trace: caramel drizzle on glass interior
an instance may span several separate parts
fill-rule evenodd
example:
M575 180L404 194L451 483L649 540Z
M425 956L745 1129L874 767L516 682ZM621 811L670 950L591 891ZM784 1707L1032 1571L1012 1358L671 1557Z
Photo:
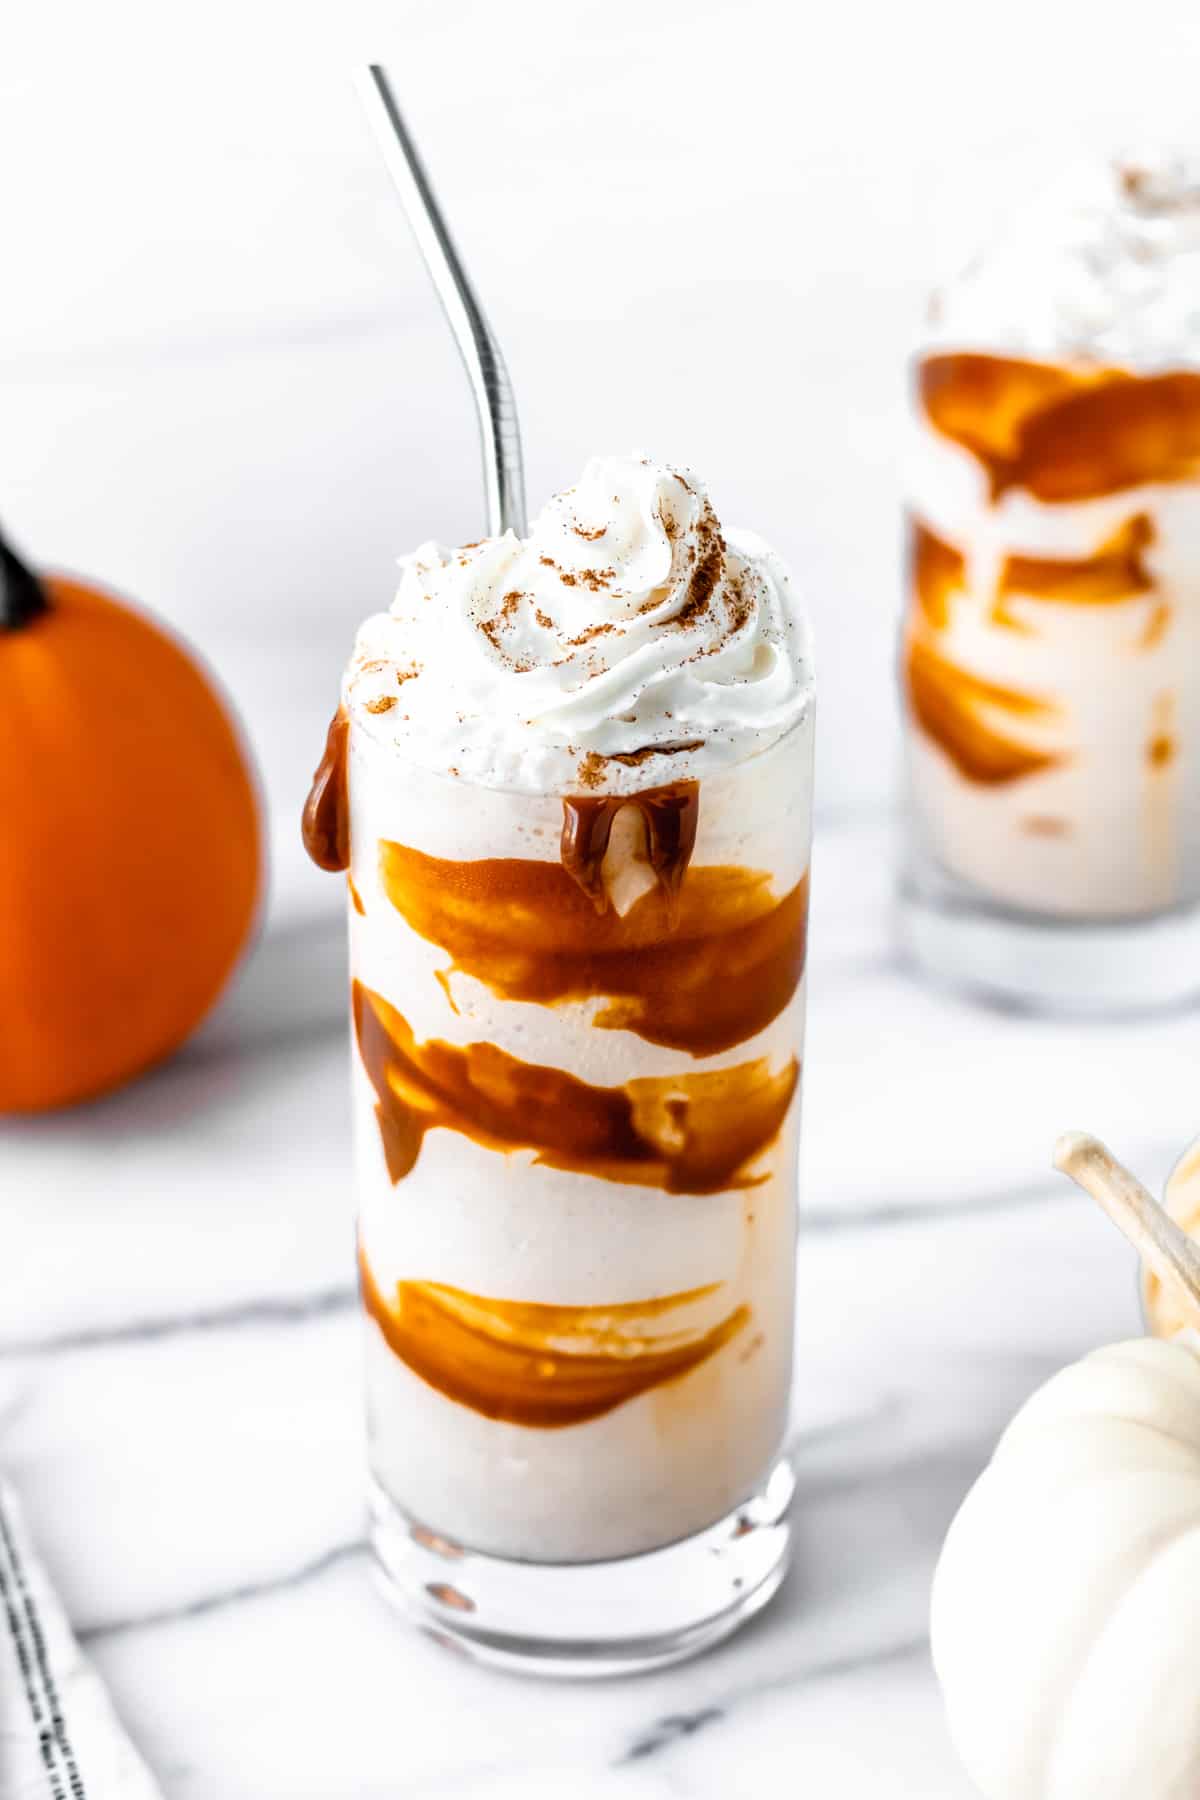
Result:
M658 888L643 894L622 917L612 907L598 914L590 897L558 863L528 859L444 860L386 841L380 844L380 876L385 894L414 931L446 952L453 970L472 976L502 998L548 1005L599 998L606 1003L591 1021L599 1028L629 1030L646 1041L705 1057L734 1047L760 1032L787 1007L799 984L805 961L808 886L806 877L782 897L775 895L769 873L722 865L689 868L673 897Z
M699 815L699 783L682 781L620 796L564 796L560 856L562 867L591 901L597 913L604 914L610 907L601 872L615 820L625 806L637 810L644 824L649 863L667 907L668 918L673 918L678 895L694 849Z
M1061 759L1058 754L1030 743L1022 733L1022 724L1053 722L1059 711L1050 701L981 679L943 654L936 642L949 625L954 599L965 591L966 565L964 555L917 520L911 520L909 558L912 610L905 636L901 676L915 724L941 749L965 778L982 785L999 785L1048 768Z
M1143 376L1101 365L1064 367L1020 359L969 353L936 353L922 359L916 376L920 405L934 428L969 451L986 471L993 499L1017 487L1048 503L1085 501L1148 484L1189 480L1200 474L1200 371L1178 371Z
M541 1429L568 1427L599 1417L649 1390L688 1375L738 1335L749 1321L749 1310L742 1304L709 1325L672 1321L691 1307L703 1316L713 1310L703 1304L719 1294L721 1284L634 1303L574 1308L478 1297L438 1283L400 1281L390 1297L383 1295L360 1249L360 1283L363 1308L375 1322L392 1352L426 1383L454 1401L492 1420Z
M395 1184L412 1171L428 1131L446 1128L494 1151L530 1150L537 1164L679 1194L708 1194L756 1186L767 1178L753 1166L779 1135L798 1083L800 1067L794 1058L775 1073L765 1057L718 1070L633 1079L619 1087L595 1087L555 1067L526 1063L487 1042L459 1045L437 1040L418 1042L404 1017L383 998L356 982L353 988L353 1011L360 1056L377 1098L376 1113L389 1174Z
M786 1008L804 972L808 879L776 898L768 874L733 867L689 868L698 823L699 785L689 780L621 796L565 796L559 863L507 858L449 862L386 841L379 846L383 891L414 931L448 951L454 968L472 974L504 997L550 1003L601 996L608 1002L593 1022L705 1057L756 1035ZM765 1057L720 1070L632 1080L619 1088L597 1088L555 1068L525 1063L492 1045L418 1041L397 1008L355 982L354 1019L360 1055L373 1089L387 1167L394 1183L413 1169L428 1130L451 1129L496 1151L531 1150L540 1164L676 1193L708 1194L755 1186L768 1177L752 1166L778 1138L800 1079L796 1058L774 1073ZM706 1328L637 1334L636 1325L704 1299L717 1288L614 1307L563 1308L483 1299L437 1284L401 1281L385 1300L361 1251L362 1302L394 1353L438 1391L490 1418L531 1426L565 1426L599 1416L650 1388L681 1378L721 1349L750 1319L744 1304ZM304 811L303 841L318 867L345 870L349 864L347 714L339 707ZM641 814L654 885L621 917L609 904L601 873L615 818L625 805Z
M917 371L918 401L934 429L967 450L984 467L993 501L1019 487L1048 504L1094 500L1153 482L1171 482L1200 477L1200 374L1186 371L1144 377L1101 366L1067 368L1020 359L965 353L925 356ZM911 615L905 643L903 677L914 721L971 781L997 783L1021 779L1065 759L1036 742L1036 728L1056 718L1053 701L985 681L945 656L935 640L949 626L955 597L966 591L964 554L914 518L910 538ZM1025 633L1036 629L1026 612L1014 612L1012 601L1088 606L1117 604L1157 594L1145 557L1155 535L1149 514L1137 511L1088 556L1059 558L1010 554L1000 567L989 621ZM1171 611L1161 596L1152 607L1140 641L1146 649L1160 640Z

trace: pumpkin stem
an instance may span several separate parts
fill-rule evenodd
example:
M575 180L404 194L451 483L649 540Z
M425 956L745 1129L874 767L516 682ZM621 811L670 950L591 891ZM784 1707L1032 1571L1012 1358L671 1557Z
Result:
M0 631L21 629L48 610L49 602L43 585L0 534Z
M1070 1131L1058 1138L1052 1163L1092 1196L1142 1257L1148 1268L1194 1314L1200 1313L1200 1250L1133 1174L1094 1136Z

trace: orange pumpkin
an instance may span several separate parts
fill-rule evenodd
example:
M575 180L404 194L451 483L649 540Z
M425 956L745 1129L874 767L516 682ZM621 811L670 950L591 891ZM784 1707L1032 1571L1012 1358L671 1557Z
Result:
M103 1093L158 1062L185 1040L220 992L253 928L261 884L261 845L255 782L230 715L204 673L180 645L137 610L78 581L56 576L37 581L0 540L0 1114L58 1107Z

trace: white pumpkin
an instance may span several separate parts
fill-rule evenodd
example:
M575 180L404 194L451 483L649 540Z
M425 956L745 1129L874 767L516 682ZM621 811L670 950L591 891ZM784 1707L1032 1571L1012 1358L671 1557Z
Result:
M986 1800L1195 1800L1200 1794L1200 1660L1196 1632L1200 1611L1200 1358L1188 1344L1145 1338L1100 1350L1051 1379L1018 1413L952 1526L934 1579L931 1644L955 1747Z
M1191 1237L1200 1241L1200 1137L1182 1155L1172 1171L1164 1192L1165 1209ZM1169 1337L1195 1324L1195 1319L1186 1312L1182 1300L1174 1289L1165 1289L1155 1274L1147 1270L1143 1277L1144 1299L1147 1322L1156 1336Z

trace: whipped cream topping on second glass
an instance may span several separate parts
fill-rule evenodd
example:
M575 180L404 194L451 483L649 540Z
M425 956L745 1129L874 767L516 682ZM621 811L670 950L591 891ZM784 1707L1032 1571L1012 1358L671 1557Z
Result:
M364 622L347 675L343 700L374 738L392 739L425 766L489 785L544 792L584 786L611 792L630 791L662 777L698 776L769 746L802 716L811 694L811 658L805 624L782 563L758 537L722 532L703 485L690 473L636 455L593 459L578 484L548 501L524 541L512 533L452 551L429 542L404 561L401 585L390 610Z
M935 297L929 321L929 340L954 348L984 347L1047 360L1080 357L1132 369L1200 366L1200 156L1159 153L1121 157L1070 171L1011 219L1007 230Z

